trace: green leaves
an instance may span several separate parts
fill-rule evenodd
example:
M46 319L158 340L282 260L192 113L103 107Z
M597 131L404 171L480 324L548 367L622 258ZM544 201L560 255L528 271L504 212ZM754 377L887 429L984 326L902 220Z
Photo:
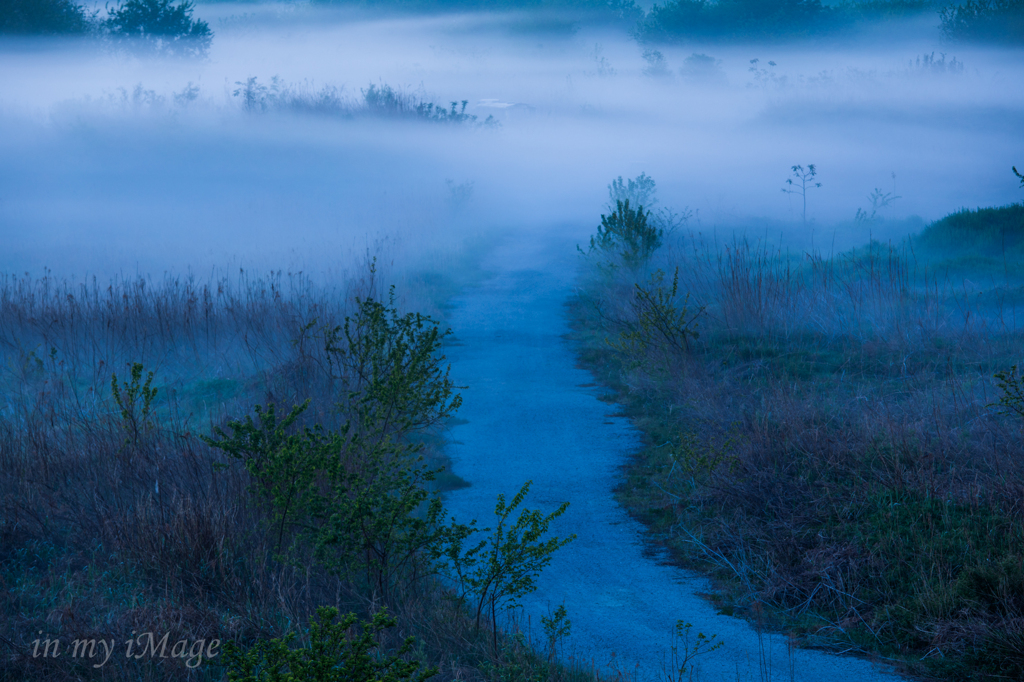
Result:
M278 552L282 559L293 556L301 543L313 551L316 559L335 575L365 575L369 588L386 597L401 569L418 558L420 550L429 549L442 536L439 523L443 510L439 499L425 487L435 474L415 454L416 446L394 442L389 438L367 438L347 423L340 432L327 431L318 426L288 433L309 402L294 408L285 419L278 423L274 406L256 407L256 419L229 422L230 436L219 428L214 431L219 440L204 438L205 442L242 461L270 507Z
M1024 419L1024 386L1016 364L1009 371L999 372L994 375L1003 394L996 405L1003 411L1007 413L1014 413Z
M228 423L229 435L219 428L205 442L242 461L269 506L279 556L295 560L301 547L332 573L353 580L365 580L366 587L386 599L406 568L441 555L440 544L462 532L459 526L443 527L443 507L437 494L427 489L437 472L424 464L419 454L420 444L407 441L410 433L433 426L452 415L462 402L438 352L444 335L436 322L421 314L398 314L393 287L385 304L369 297L357 300L358 310L340 326L321 330L326 373L344 382L347 400L337 407L348 419L337 433L317 426L298 429L295 424L310 403L296 407L279 423L273 405L255 408L256 416ZM315 324L304 325L302 342Z
M444 335L436 322L420 314L398 314L393 288L386 302L359 298L357 311L340 326L316 331L316 321L302 326L302 336L295 343L305 351L308 339L322 341L321 369L343 385L348 400L337 405L347 420L338 432L299 424L310 402L295 407L280 420L273 405L255 407L255 414L231 422L203 441L243 462L257 492L268 505L279 558L297 563L312 560L387 604L399 588L439 570L448 572L461 590L461 600L471 596L478 630L485 607L490 608L497 651L496 613L535 589L535 581L556 550L574 539L546 536L551 522L566 511L568 502L549 514L521 508L531 485L528 481L510 501L500 494L495 509L497 526L487 537L473 544L477 524L448 523L439 495L427 488L436 473L419 456L420 445L407 439L413 432L435 426L454 413L461 403L439 351ZM363 666L335 678L341 668L323 661L360 658L379 629L377 619L359 640L342 640L339 633L355 623L351 616L332 626L334 614L321 611L311 651L289 649L289 639L261 643L247 654L235 650L230 679L246 682L288 680L409 680L413 669L395 668L394 677L358 677L373 672ZM559 619L558 632L569 626Z
M439 354L444 337L450 334L450 330L441 331L437 322L419 313L400 315L396 308L394 287L390 288L387 304L370 298L357 299L358 311L353 317L346 317L344 325L324 330L324 346L332 372L337 368L350 385L349 402L343 409L355 408L368 428L380 435L391 433L403 434L424 429L442 422L455 413L462 403L449 376L450 367L443 367L444 356Z
M649 283L645 287L635 282L633 296L629 301L630 315L628 320L620 322L621 330L617 339L607 341L610 346L623 354L637 367L646 366L651 351L659 352L667 360L674 356L687 354L690 350L690 339L698 339L697 320L705 311L703 305L692 311L688 304L690 295L685 296L681 302L677 301L679 270L677 266L670 287L664 286L665 273L659 269L651 275Z
M542 626L548 642L549 657L549 661L554 659L556 648L561 641L570 636L571 630L571 621L565 608L564 604L560 604L550 618L546 616L541 617Z
M342 451L346 445L342 435L326 432L318 427L289 435L290 428L309 405L309 401L295 408L279 423L274 405L255 406L256 420L249 416L241 421L229 421L228 428L233 432L230 436L218 427L213 432L220 440L203 436L203 441L242 461L270 506L278 554L282 553L286 532L298 528L305 532L315 532L322 523L329 501L318 484L323 479L330 481L334 494L352 483L352 477L342 469Z
M601 224L597 229L597 234L590 239L590 252L602 251L610 255L620 256L629 268L635 269L644 264L662 243L664 231L649 223L650 211L645 212L642 205L632 208L629 199L616 201L616 210L609 215L601 215Z
M692 624L679 620L675 625L669 659L664 671L666 679L670 682L680 682L693 679L694 666L693 661L698 656L708 654L722 647L724 643L716 640L718 636L713 634L709 637L699 631L692 643L690 639Z
M290 648L295 638L294 632L283 638L259 642L246 652L232 642L227 643L224 652L228 682L401 682L405 681L422 682L438 673L434 668L419 671L420 662L403 660L412 648L414 640L410 637L390 656L380 651L381 634L387 629L396 626L396 620L384 611L377 612L370 622L362 623L361 632L349 635L350 630L355 630L358 620L354 614L347 614L338 621L338 609L321 606L311 623L308 647Z
M464 595L472 595L475 601L476 622L479 629L481 616L486 606L490 606L492 621L496 618L497 608L513 606L516 600L536 589L535 582L540 573L550 562L554 552L576 538L575 534L563 539L556 537L545 537L552 521L566 512L569 503L565 502L547 516L536 510L523 509L514 523L510 519L524 501L533 481L528 481L509 503L503 493L498 496L495 511L497 523L489 537L467 550L462 549L465 540L472 531L472 527L463 527L451 538L446 554L451 563L449 570L462 587Z
M157 394L157 389L151 387L154 376L154 372L148 372L144 384L142 380L143 364L133 362L130 366L130 382L123 382L119 387L117 373L112 374L111 383L112 396L120 412L122 426L128 435L128 442L136 446L140 443L140 439L146 432L155 427L153 416L153 402Z

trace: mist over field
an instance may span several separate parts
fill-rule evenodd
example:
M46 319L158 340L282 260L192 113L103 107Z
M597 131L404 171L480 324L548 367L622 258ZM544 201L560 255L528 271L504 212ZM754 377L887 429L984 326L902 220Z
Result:
M44 266L65 274L178 271L245 262L262 267L327 270L385 237L409 245L452 245L493 230L554 230L582 240L599 220L611 178L645 173L656 179L661 206L699 211L689 226L705 230L766 232L797 248L825 240L845 248L867 240L851 219L875 187L900 196L885 217L935 219L959 208L1011 203L1019 194L1008 167L1020 161L1024 71L1020 50L941 44L931 15L837 37L773 44L691 42L665 47L640 45L622 31L508 14L363 17L345 11L298 4L217 3L196 8L216 34L207 60L160 60L100 49L89 41L7 38L0 49L0 216L5 242L0 268L37 273ZM370 84L384 85L442 107L465 100L473 125L443 125L302 111L283 106L247 111L237 85L254 76L258 85L314 95L328 88L338 101L358 102ZM808 191L808 228L802 226L799 199L780 191L792 165L816 164L821 188Z
M681 679L890 681L905 673L943 680L1024 679L1024 376L1019 375L1024 271L1024 0L969 0L942 8L929 0L676 0L640 7L630 0L386 0L279 2L0 0L0 651L0 679L265 680L272 670L358 681L435 679L570 682ZM178 654L114 657L110 666L48 653L57 640L137 643L165 631ZM225 642L222 659L200 644Z

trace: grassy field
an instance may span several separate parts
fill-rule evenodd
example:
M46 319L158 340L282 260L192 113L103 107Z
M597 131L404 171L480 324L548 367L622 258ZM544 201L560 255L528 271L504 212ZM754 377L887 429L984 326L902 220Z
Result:
M400 660L418 665L386 679L411 679L435 669L444 678L475 680L586 680L594 674L558 664L515 631L491 632L491 619L476 620L467 602L487 590L441 580L436 551L450 552L438 493L463 483L443 469L442 441L436 427L459 407L440 355L443 326L401 308L436 312L467 279L450 274L399 277L400 290L417 292L415 299L390 299L381 274L368 270L333 288L297 275L243 273L210 281L179 279L73 283L50 276L0 278L0 554L0 678L24 680L223 680L229 641L261 666L284 660L270 640L296 634L289 647L312 660L380 661L373 651L401 653ZM367 621L385 609L397 622L375 630L362 660L350 649L311 654L310 617L324 605ZM257 429L245 433L245 419L260 404L281 414L309 400L294 427L269 426L256 415ZM71 647L74 641L99 640L89 655ZM357 627L340 632L346 647L356 641ZM234 679L247 680L243 663L235 656ZM452 272L473 270L469 261L450 263Z
M1024 423L1013 408L1014 375L993 376L1020 363L1023 282L1020 276L1024 208L1017 206L955 213L900 244L876 243L843 254L791 253L741 239L724 242L678 229L640 265L623 237L591 250L582 269L580 292L569 307L583 363L600 377L645 435L645 446L629 463L618 493L620 501L650 529L651 541L667 546L680 563L708 571L719 581L718 607L791 633L807 645L888 658L911 672L940 679L1016 679L1024 675Z

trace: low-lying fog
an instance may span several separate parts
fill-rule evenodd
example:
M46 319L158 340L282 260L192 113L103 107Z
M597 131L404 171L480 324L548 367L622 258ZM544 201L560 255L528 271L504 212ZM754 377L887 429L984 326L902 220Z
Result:
M508 15L367 19L301 4L199 4L195 17L207 20L215 33L208 59L201 61L148 60L109 52L92 43L60 43L5 39L0 45L0 271L39 273L45 265L62 274L150 273L246 264L254 267L331 269L384 239L404 245L392 251L420 255L496 229L550 229L582 240L597 226L612 178L647 173L657 181L660 206L697 209L692 227L784 235L791 245L851 246L869 237L852 219L875 188L901 196L873 229L884 238L910 215L932 220L959 208L1007 204L1022 197L1009 167L1023 165L1024 63L1022 50L942 45L932 18L849 39L785 45L688 44L660 49L660 58L620 32L583 27L569 32L555 22ZM344 103L355 106L371 83L447 107L464 99L476 122L456 124L340 115ZM807 227L802 226L800 197L781 192L794 164L816 164L821 187L807 190ZM322 115L273 106L274 82L294 100L326 92L334 109ZM238 84L254 77L248 111ZM500 125L479 125L491 115Z

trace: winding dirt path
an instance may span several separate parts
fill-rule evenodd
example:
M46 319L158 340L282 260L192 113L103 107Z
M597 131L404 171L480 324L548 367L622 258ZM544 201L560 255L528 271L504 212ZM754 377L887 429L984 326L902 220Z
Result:
M447 507L460 521L475 517L484 526L491 525L497 493L514 494L527 479L534 482L526 507L551 511L564 500L570 501L569 511L552 525L559 536L576 533L577 540L559 551L540 579L539 589L522 603L537 633L540 618L564 601L573 628L565 649L605 670L617 669L641 680L660 679L674 624L680 619L693 623L693 633L715 634L725 646L698 659L701 680L780 680L864 682L901 679L868 661L808 650L788 652L783 636L759 636L744 620L718 614L708 601L696 595L710 589L704 578L660 562L642 544L642 526L628 517L611 496L621 466L640 438L625 418L611 416L616 407L601 402L591 374L575 367L574 352L564 337L567 331L563 305L572 290L574 244L540 246L535 240L524 239L501 246L485 265L495 275L456 301L451 323L456 341L447 352L457 384L467 386L459 416L469 422L451 428L453 469L472 485L449 494Z

